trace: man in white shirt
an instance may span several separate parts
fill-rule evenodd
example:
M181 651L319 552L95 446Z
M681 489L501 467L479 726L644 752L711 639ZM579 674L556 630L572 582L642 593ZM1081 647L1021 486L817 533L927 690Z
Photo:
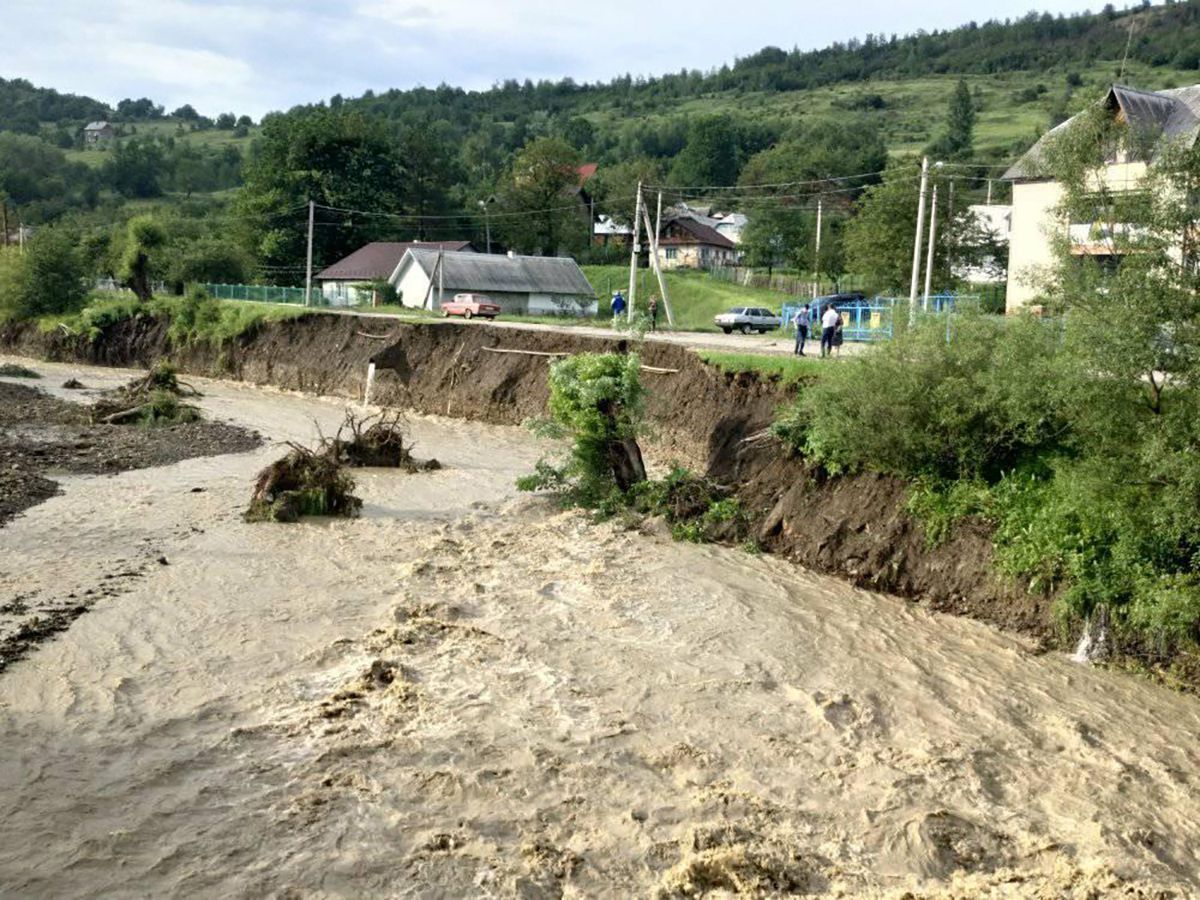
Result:
M831 303L826 309L821 318L822 328L820 355L824 357L832 353L834 338L840 317L836 308Z

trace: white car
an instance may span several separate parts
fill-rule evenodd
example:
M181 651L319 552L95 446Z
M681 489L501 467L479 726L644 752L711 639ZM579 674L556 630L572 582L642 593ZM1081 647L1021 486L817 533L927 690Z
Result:
M768 309L749 307L737 307L715 316L715 323L724 333L729 334L738 329L744 334L750 334L756 331L762 333L779 328L782 323L781 318Z

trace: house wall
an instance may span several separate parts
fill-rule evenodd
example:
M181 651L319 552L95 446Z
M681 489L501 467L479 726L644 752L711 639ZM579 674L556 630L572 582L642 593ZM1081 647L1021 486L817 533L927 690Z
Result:
M1038 269L1054 263L1054 240L1067 234L1068 223L1055 219L1054 210L1063 198L1062 185L1053 181L1015 182L1013 188L1012 223L1006 309L1010 313L1036 301L1039 291L1035 284ZM1139 186L1148 169L1144 162L1122 162L1109 165L1100 177L1105 186L1115 190L1134 190Z
M699 245L678 245L670 247L662 246L658 249L660 264L663 269L688 268L705 268L734 264L737 255L732 251L726 249ZM668 251L675 251L673 259L669 257Z
M561 295L478 291L500 304L503 313L513 314L556 315L567 313L574 315L597 315L598 304L595 298ZM417 265L412 265L402 275L396 286L401 293L401 304L410 307L420 307L429 287L429 278ZM431 298L431 307L436 310L440 306L436 283ZM451 300L455 294L463 291L446 286L444 294L446 300Z
M1011 313L1030 304L1040 293L1033 283L1038 269L1054 262L1052 241L1056 231L1060 235L1065 234L1065 223L1056 222L1053 212L1063 196L1061 186L1054 181L1014 182L1006 307L1007 312Z

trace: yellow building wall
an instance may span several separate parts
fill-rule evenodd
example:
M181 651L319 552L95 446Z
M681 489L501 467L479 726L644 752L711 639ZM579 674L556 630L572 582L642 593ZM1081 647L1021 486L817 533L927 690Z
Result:
M1039 271L1054 264L1054 241L1066 235L1068 224L1055 216L1055 209L1062 200L1063 192L1060 185L1052 180L1013 183L1012 221L1006 307L1010 313L1036 302L1039 292ZM1117 190L1132 190L1137 188L1146 172L1146 165L1142 162L1119 162L1107 167L1102 177L1108 187Z

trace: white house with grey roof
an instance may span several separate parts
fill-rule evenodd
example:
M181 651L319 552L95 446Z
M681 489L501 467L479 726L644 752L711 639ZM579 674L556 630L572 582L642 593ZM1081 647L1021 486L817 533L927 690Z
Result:
M1054 238L1069 237L1073 254L1096 256L1112 255L1112 241L1096 240L1097 223L1064 221L1056 212L1063 198L1063 187L1046 173L1043 163L1047 146L1075 121L1071 118L1046 134L1003 175L1013 184L1007 299L1007 309L1011 312L1036 302L1038 272L1054 264ZM1167 145L1194 146L1200 133L1200 85L1154 92L1113 85L1100 103L1111 115L1138 131L1156 137L1149 152L1134 158L1123 151L1108 161L1103 177L1107 187L1114 190L1137 190L1144 176Z
M407 250L390 280L399 293L401 303L408 307L438 310L443 300L449 300L459 293L484 294L499 304L506 315L595 315L599 306L594 291L576 262L570 258L442 252L434 249L412 247Z

